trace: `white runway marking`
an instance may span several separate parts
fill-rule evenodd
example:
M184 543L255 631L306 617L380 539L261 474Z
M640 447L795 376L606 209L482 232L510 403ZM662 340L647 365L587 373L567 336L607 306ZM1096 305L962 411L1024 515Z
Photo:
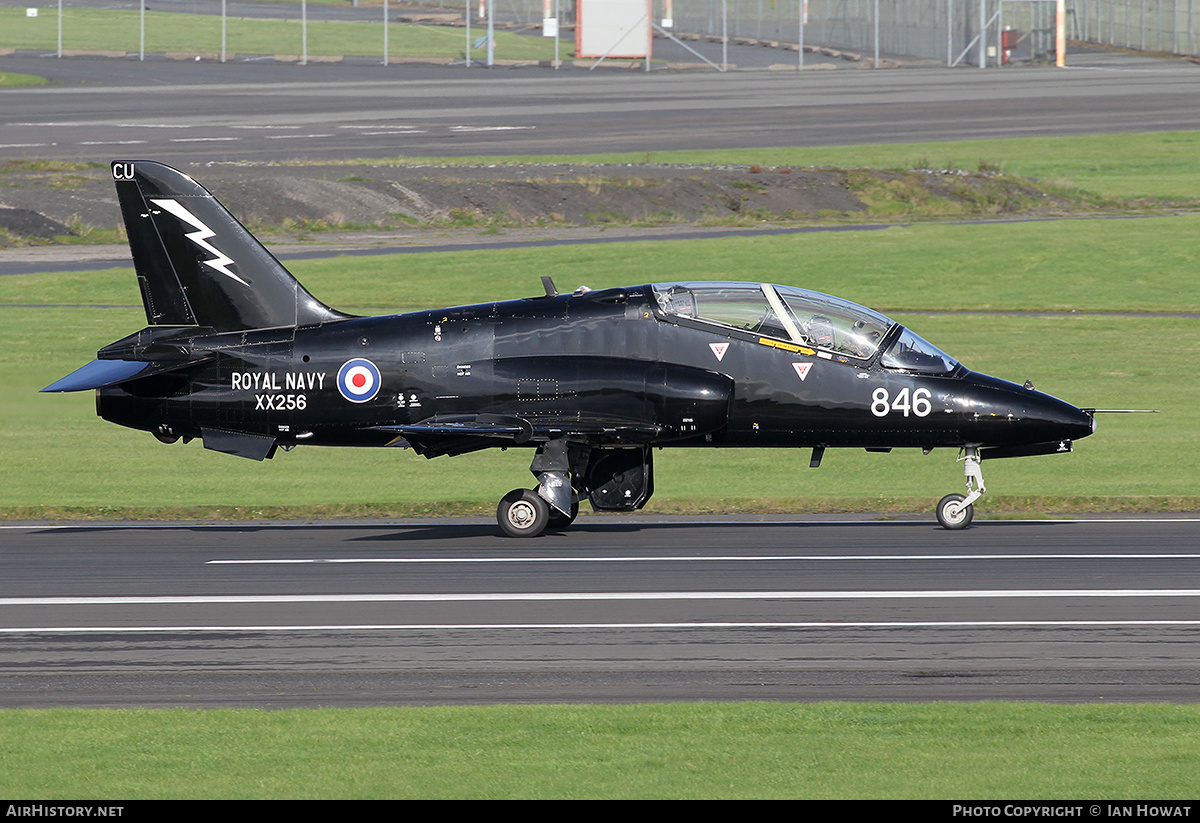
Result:
M638 623L523 623L417 624L341 624L167 626L51 627L0 628L0 634L55 633L76 633L81 634L116 633L289 632L323 631L414 631L545 630L580 630L747 629L894 629L917 628L1050 628L1135 627L1149 626L1172 627L1200 626L1200 620L1081 620L1077 621L905 621L883 622L672 622Z
M322 603L420 603L443 602L618 601L749 600L836 600L1039 598L1135 598L1200 597L1200 589L1021 589L1014 590L784 591L610 592L425 593L295 595L247 595L19 597L0 598L0 606L77 606L176 605Z
M450 131L461 132L477 132L500 131L534 130L537 126L529 125L501 126L479 126L456 125L448 127Z
M826 562L851 561L1034 560L1161 559L1200 559L1200 553L1121 554L1108 553L1104 554L969 554L879 555L751 555L609 556L443 557L381 558L281 558L208 560L205 565L407 564L552 563L665 562L756 562L789 561Z

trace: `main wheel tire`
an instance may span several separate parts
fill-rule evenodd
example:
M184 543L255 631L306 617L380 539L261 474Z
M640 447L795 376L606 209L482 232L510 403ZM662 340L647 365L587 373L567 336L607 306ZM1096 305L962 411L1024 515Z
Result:
M554 529L564 529L571 525L577 517L579 512L579 502L576 500L572 502L569 515L556 511L558 510L550 509L548 527Z
M504 533L511 537L534 537L542 534L549 522L550 512L549 505L535 491L527 489L516 489L504 496L500 502L497 511L497 521Z
M958 530L965 529L970 523L973 517L973 505L962 506L965 496L958 494L948 494L939 501L936 510L936 516L939 523L943 528L950 530Z

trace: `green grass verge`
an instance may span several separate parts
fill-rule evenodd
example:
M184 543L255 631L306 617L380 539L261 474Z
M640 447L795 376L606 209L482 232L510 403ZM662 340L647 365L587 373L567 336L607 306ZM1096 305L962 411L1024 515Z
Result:
M0 713L0 790L7 799L104 799L585 798L1009 799L1193 799L1200 760L1200 707L1149 705L1052 706L1033 704L780 704L742 703L564 707L508 706L286 711L215 710L11 711Z
M408 254L298 261L289 265L309 289L330 305L371 312L483 302L541 293L534 271L554 274L560 290L584 283L596 289L639 280L761 279L833 293L892 314L914 311L1097 311L1200 312L1200 251L1192 240L1200 229L1200 214L1165 217L1001 223L974 225L925 224L878 230L659 242L655 241L517 249ZM135 283L128 269L4 277L0 282L0 303L140 305ZM1053 345L1053 341L1025 341L1025 345Z
M1190 240L1200 228L1200 215L1115 220L1084 220L976 225L918 225L863 232L839 232L762 237L566 246L558 248L406 255L311 261L293 267L306 285L335 305L385 310L401 305L426 307L537 294L541 286L530 271L553 273L561 290L585 283L594 288L627 284L638 278L655 281L719 279L763 280L806 287L838 295L889 313L936 310L999 311L1200 311L1200 250ZM85 302L89 288L105 296L95 302L137 302L127 274L108 277L62 275L74 285L72 302Z
M1093 193L1101 197L1123 200L1173 201L1194 208L1200 200L1200 168L1194 160L1200 152L1200 131L1170 131L1148 133L954 141L909 144L897 143L844 146L790 147L540 156L417 158L364 158L342 161L348 164L514 164L569 163L598 164L678 163L759 165L765 168L825 166L841 168L998 170Z
M137 53L140 49L140 15L135 11L68 8L63 11L62 45L64 50ZM145 13L145 50L156 53L220 54L221 48L221 19L219 15L190 15L149 11ZM298 5L295 20L228 18L226 22L226 50L228 54L267 55L301 55L304 45ZM321 56L383 56L383 23L308 20L307 27L307 53L311 60ZM465 29L397 24L388 26L388 52L391 57L462 58L467 47ZM54 50L58 44L58 14L51 12L27 19L23 8L0 8L0 48ZM496 34L495 54L500 59L552 60L554 42L540 37L526 37L499 30Z
M1072 455L988 462L988 487L979 512L1200 509L1200 475L1164 470L1195 449L1200 423L1200 384L1180 372L1192 352L1200 351L1200 322L1160 312L1200 310L1200 287L1189 273L1196 255L1187 238L1195 235L1200 215L1120 221L1081 221L963 226L927 225L865 233L604 245L306 261L293 267L313 293L342 308L404 301L424 306L535 294L541 289L529 272L610 273L582 279L595 288L630 280L613 272L646 271L661 279L739 278L793 283L835 293L887 311L976 370L1035 385L1079 405L1103 408L1162 408L1162 415L1105 415L1097 435L1080 442ZM427 461L405 451L302 448L262 465L207 451L198 444L163 446L149 437L98 420L91 393L44 395L36 391L90 359L97 348L145 324L129 271L0 277L0 346L1 440L7 471L0 473L0 517L99 516L296 517L490 512L502 491L529 484L528 453L518 449ZM665 450L656 455L656 494L650 512L928 511L935 499L963 482L950 453L830 451L819 471L807 469L807 455L777 450ZM1075 311L1065 315L936 313L971 306L1005 311L1049 307ZM1094 313L1129 309L1148 313L1116 316ZM71 307L83 303L119 304L128 308ZM350 464L360 482L343 482Z
M11 72L0 72L0 87L6 87L36 85L42 85L47 82L44 78L36 76Z

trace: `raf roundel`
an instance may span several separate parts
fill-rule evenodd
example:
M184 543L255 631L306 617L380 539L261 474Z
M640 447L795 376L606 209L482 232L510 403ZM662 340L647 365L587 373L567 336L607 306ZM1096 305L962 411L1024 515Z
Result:
M359 358L348 361L340 368L337 379L338 390L345 399L351 402L358 403L368 402L376 396L379 390L381 381L379 369L370 360Z

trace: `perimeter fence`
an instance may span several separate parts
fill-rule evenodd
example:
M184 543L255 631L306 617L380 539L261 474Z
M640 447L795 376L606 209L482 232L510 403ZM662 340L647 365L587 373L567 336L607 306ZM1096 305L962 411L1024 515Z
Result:
M167 6L146 6L135 0L66 0L18 5L23 0L1 0L0 5L0 50L31 49L69 54L84 51L145 56L145 52L208 57L258 56L300 60L421 58L451 62L482 58L488 46L484 0L303 0L282 0L268 3L237 0L178 0ZM1043 59L1053 48L1054 0L650 0L652 21L660 38L669 34L714 54L713 44L768 45L793 50L841 49L905 61L926 60L946 65L995 66L1013 59ZM1066 0L1066 30L1069 39L1145 51L1192 55L1200 53L1200 0ZM577 3L592 0L492 0L491 17L497 31L491 43L498 57L540 62L572 56ZM558 19L558 38L541 36L546 18Z
M1183 55L1200 55L1200 0L1076 0L1069 5L1068 25L1072 37L1089 42L1138 50Z
M1024 55L1034 58L1052 50L1055 6L1051 0L652 0L656 24L670 18L674 33L796 44L801 43L897 56L922 58L952 64L980 45L980 30L985 53L993 64L1003 63L1001 31L1018 31ZM1065 0L1067 38L1094 44L1182 55L1200 55L1200 0ZM495 17L517 25L538 25L544 12L556 8L542 0L496 0ZM574 25L574 2L560 1L560 26ZM457 8L453 0L421 0L413 5L442 10Z
M965 61L977 65L975 55L981 44L989 66L1004 62L1003 31L1016 31L1023 57L1042 57L1054 47L1055 3L1044 0L727 0L722 0L672 0L674 31L744 38L797 42L802 28L804 43L900 57L931 59L951 65ZM1200 0L1065 0L1067 38L1104 46L1182 55L1200 55ZM654 0L656 10L665 8L668 0Z

